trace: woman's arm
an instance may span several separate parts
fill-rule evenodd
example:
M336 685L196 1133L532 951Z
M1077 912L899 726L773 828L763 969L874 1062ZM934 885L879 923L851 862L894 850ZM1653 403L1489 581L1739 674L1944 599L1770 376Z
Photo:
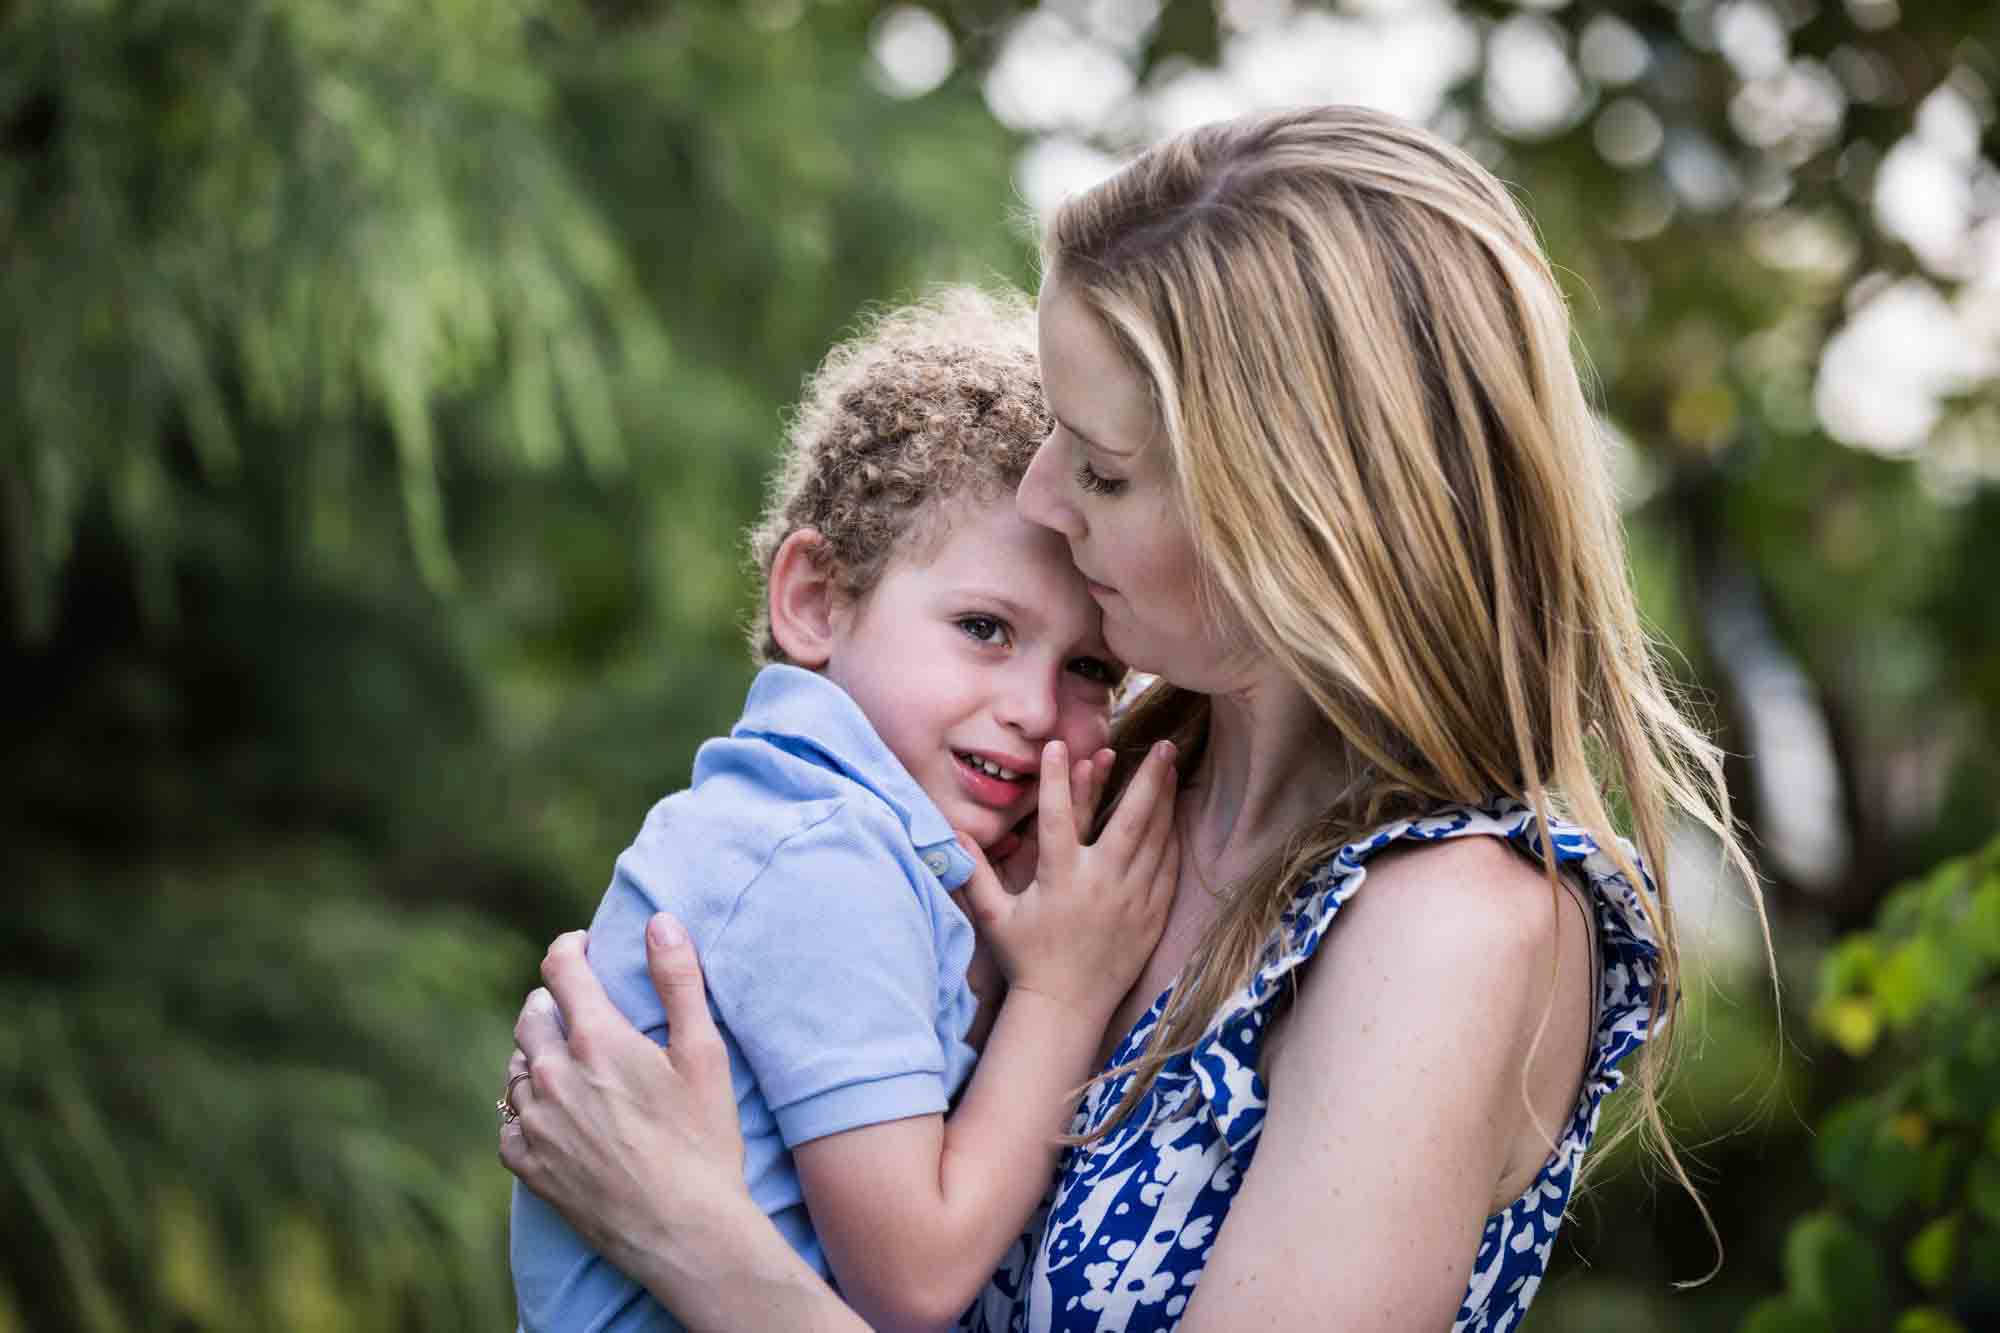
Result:
M812 1333L867 1333L867 1327L794 1252L749 1196L742 1174L743 1149L725 1050L709 1012L695 950L678 923L662 913L647 929L648 964L668 1017L672 1038L665 1052L636 1030L611 1003L586 962L582 932L562 936L552 945L542 967L549 989L532 994L519 1017L509 1074L518 1120L501 1125L500 1158L507 1168L552 1205L595 1249L699 1333L754 1327ZM558 1006L569 1022L567 1039L556 1019Z
M1257 1150L1186 1313L1183 1330L1302 1329L1438 1330L1450 1326L1463 1299L1485 1220L1514 1177L1534 1172L1520 1145L1544 1142L1525 1104L1523 1075L1556 978L1552 1021L1527 1081L1538 1105L1573 1104L1588 1028L1588 943L1570 912L1557 914L1543 873L1492 839L1464 839L1371 861L1367 884L1343 908L1307 971L1270 1059L1268 1111Z

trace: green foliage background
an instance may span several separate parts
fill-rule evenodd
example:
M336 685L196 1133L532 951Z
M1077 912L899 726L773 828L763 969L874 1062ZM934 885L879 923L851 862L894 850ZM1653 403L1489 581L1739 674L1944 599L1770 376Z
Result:
M958 38L959 71L916 102L896 101L869 76L869 32L884 6L835 0L0 0L0 645L8 672L0 828L16 887L0 923L0 1329L493 1328L511 1315L492 1109L510 1018L545 938L584 920L646 806L684 780L694 746L732 717L748 675L738 539L798 380L865 309L952 279L1031 284L1033 252L1011 176L1023 139L989 115L979 79L1017 5L963 0L937 10ZM1619 217L1660 189L1659 170L1606 164L1588 118L1530 142L1488 126L1474 79L1454 96L1464 128L1525 196L1568 280L1607 413L1632 443L1634 576L1733 748L1740 799L1760 829L1757 666L1724 628L1750 617L1826 719L1853 848L1831 882L1771 882L1794 1047L1781 1048L1756 962L1721 948L1688 1009L1707 1034L1673 1101L1730 1252L1720 1279L1685 1293L1713 1256L1696 1214L1631 1161L1604 1162L1536 1309L1541 1328L1690 1328L1823 1315L1825 1256L1877 1255L1881 1311L1921 1301L1962 1323L1977 1313L1970 1255L1992 1230L1991 1182L1955 1157L1883 1206L1832 1142L1963 1141L1984 1131L1922 1098L1939 1033L1991 1028L1991 983L1896 1000L1929 917L1887 890L2000 828L2000 616L1988 584L2000 547L1991 385L1956 402L1938 441L1987 460L1943 486L1928 455L1888 459L1835 444L1811 413L1813 369L1859 275L1916 267L1869 219L1867 173L1933 86L1962 70L2000 89L2000 23L1990 5L1909 0L1896 9L1792 4L1797 51L1869 50L1902 91L1851 109L1834 139L1786 166L1784 206L1739 201L1635 237ZM1773 154L1735 141L1709 5L1629 1L1550 10L1565 35L1615 12L1652 46L1655 71L1632 89L1672 131L1708 135L1752 178ZM1133 57L1143 76L1215 58L1225 37L1209 4L1169 4ZM1770 264L1760 237L1800 218L1838 239L1848 258L1817 270ZM1929 883L1991 875L1991 850Z

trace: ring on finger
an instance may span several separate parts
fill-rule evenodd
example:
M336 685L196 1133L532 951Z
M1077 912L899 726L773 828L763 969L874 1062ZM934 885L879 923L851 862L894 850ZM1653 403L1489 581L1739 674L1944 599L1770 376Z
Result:
M523 1071L512 1076L508 1081L503 1096L495 1103L503 1124L513 1123L519 1119L519 1110L514 1101L514 1089L523 1080L532 1078L530 1071Z

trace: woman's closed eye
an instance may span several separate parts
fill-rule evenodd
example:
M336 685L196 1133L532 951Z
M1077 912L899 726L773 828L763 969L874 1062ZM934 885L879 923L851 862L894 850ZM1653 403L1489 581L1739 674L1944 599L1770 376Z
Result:
M955 623L967 637L979 643L1005 647L1011 640L1011 629L1007 622L995 616L974 614L959 617Z
M1076 468L1075 479L1079 488L1089 493L1108 496L1120 493L1127 484L1124 479L1108 477L1097 472L1087 460L1080 460Z

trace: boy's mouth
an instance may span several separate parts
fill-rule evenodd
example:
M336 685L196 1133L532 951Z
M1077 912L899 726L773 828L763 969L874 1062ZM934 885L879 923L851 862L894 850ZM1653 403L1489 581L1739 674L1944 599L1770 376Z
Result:
M954 751L955 756L961 764L992 777L1009 782L1021 782L1026 780L1028 776L1027 772L1006 767L993 760L968 752Z
M1037 778L1030 769L1012 767L990 757L964 751L954 751L961 788L976 803L993 809L1013 811L1032 792Z

